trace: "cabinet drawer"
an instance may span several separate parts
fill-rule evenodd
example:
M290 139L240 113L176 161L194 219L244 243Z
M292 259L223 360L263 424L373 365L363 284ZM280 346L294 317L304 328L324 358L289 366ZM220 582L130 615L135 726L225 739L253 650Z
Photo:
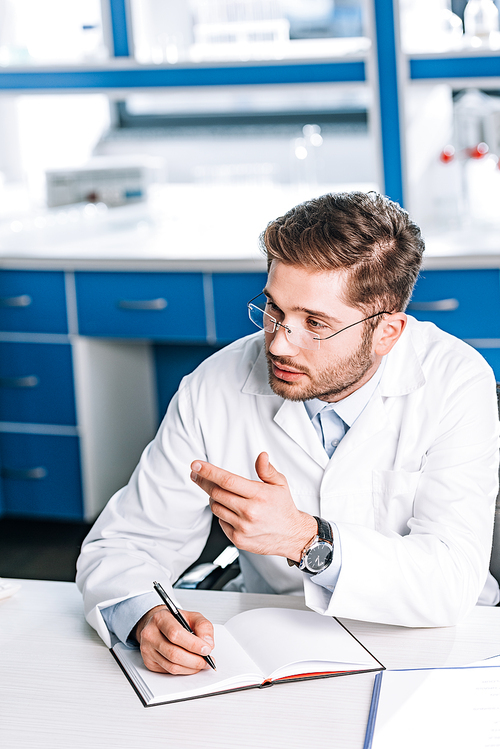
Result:
M205 306L203 288L203 277L201 273L136 273L78 272L75 277L78 309L79 331L81 335L109 337L148 338L160 340L183 341L206 341Z
M424 270L419 278L410 303L406 311L418 319L433 322L441 328L461 338L500 338L500 273L497 269L485 270Z
M70 425L76 425L76 414L73 387L73 377L71 348L70 344L37 344L2 342L0 346L0 421Z
M64 334L68 332L66 307L64 273L48 271L19 271L1 270L0 275L0 330L4 331L53 333Z
M79 451L79 442L78 437L8 433L0 433L0 469L4 514L12 515L83 520L83 505L81 483Z
M213 274L213 285L215 316L216 336L217 340L224 341L235 340L243 336L257 332L258 328L249 320L247 306L247 302L261 292L267 281L267 273L256 273L226 274L225 273Z

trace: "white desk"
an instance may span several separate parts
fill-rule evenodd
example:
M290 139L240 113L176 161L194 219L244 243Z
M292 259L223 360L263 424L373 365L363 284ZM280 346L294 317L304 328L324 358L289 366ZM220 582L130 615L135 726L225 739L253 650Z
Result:
M22 588L14 597L0 601L0 746L4 749L136 749L144 747L178 749L256 749L303 749L313 741L339 749L362 748L374 674L357 675L285 685L145 709L105 646L83 618L81 597L74 584L21 580ZM500 653L500 608L477 608L465 622L454 628L413 630L344 620L348 627L388 668L459 665ZM257 606L303 607L301 598L200 591L178 591L184 607L200 610L214 621L222 622L236 613Z

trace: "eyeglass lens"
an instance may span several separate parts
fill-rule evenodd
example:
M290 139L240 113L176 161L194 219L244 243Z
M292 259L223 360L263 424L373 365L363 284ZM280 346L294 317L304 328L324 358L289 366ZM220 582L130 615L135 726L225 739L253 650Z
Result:
M250 319L256 326L267 332L274 333L280 326L284 329L287 340L292 344L300 348L311 350L317 350L320 346L320 340L315 337L315 334L300 328L298 329L281 323L262 309L252 304L248 305Z

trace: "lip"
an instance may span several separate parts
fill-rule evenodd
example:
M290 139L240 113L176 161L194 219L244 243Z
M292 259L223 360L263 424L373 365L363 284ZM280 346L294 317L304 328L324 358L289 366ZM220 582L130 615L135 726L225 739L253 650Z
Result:
M290 382L294 382L300 379L305 376L305 373L291 370L283 369L276 362L272 361L273 374L280 379Z

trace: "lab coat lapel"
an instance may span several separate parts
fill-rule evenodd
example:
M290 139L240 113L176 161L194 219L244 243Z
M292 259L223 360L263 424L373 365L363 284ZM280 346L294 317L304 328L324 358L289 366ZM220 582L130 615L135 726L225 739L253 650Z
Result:
M294 402L285 400L279 410L275 415L274 420L286 433L292 439L311 457L325 470L329 460L328 456L315 431L312 423L302 402Z
M302 402L295 402L284 400L276 396L269 385L267 363L264 347L263 347L242 389L243 393L261 396L271 396L275 402L280 404L272 417L275 423L314 460L324 469L328 463L328 456L316 434L310 419ZM274 404L270 408L270 412L273 412Z
M332 465L333 465L361 447L366 452L366 443L375 439L377 434L387 428L388 424L388 418L384 401L377 389L365 408L341 441L332 458Z
M364 410L342 440L332 458L332 466L361 447L366 451L366 445L369 441L373 441L380 432L391 428L391 411L395 403L396 398L407 395L425 385L425 379L418 356L413 344L411 333L411 317L409 323L400 339L388 355L385 369L378 387Z

